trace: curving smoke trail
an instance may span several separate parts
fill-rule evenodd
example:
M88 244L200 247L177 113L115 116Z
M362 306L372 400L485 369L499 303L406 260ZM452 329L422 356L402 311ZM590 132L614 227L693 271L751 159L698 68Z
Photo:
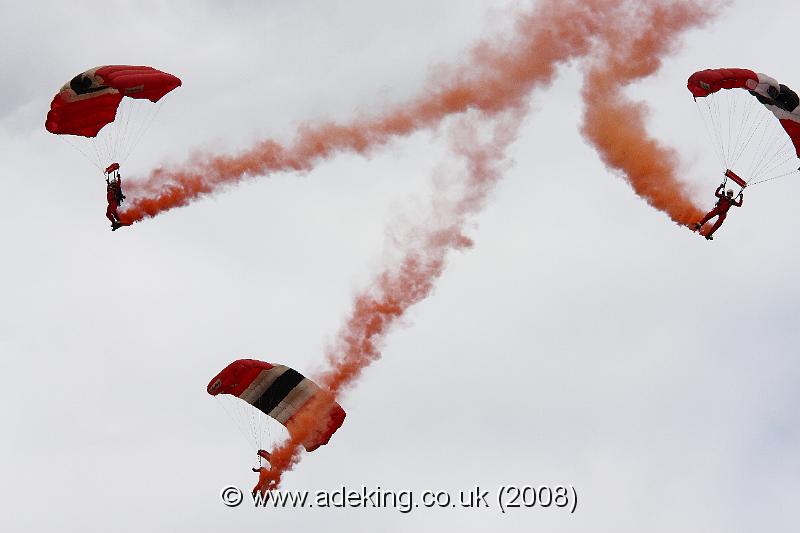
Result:
M686 28L710 18L710 12L698 13L697 6L685 3L661 4L651 2L638 7L643 11L649 12L649 16L635 18L638 27L633 31L627 27L611 27L586 66L582 97L586 105L582 133L598 150L602 159L607 166L619 172L632 186L635 192L655 208L666 213L674 222L685 225L692 224L702 218L704 212L693 203L676 174L679 158L675 150L664 146L647 133L645 122L647 109L644 104L631 101L622 91L631 83L656 73L661 64L662 58L676 46L674 36Z
M318 378L330 391L330 398L320 398L293 422L292 438L273 450L271 469L262 472L255 490L263 491L278 487L284 473L301 459L301 443L328 408L328 402L354 384L368 365L380 358L385 337L410 307L427 297L444 271L448 252L472 246L462 230L482 208L507 163L505 151L514 140L528 110L527 99L532 90L549 85L559 64L578 58L589 60L584 95L588 108L584 133L597 147L607 165L623 173L636 192L677 221L688 220L696 211L669 168L677 156L647 136L644 126L644 107L623 100L618 92L626 85L654 73L664 55L673 49L681 33L708 20L715 6L694 0L681 2L606 0L580 1L546 0L518 19L515 34L498 46L487 41L473 49L470 62L430 88L424 96L379 117L341 126L329 124L306 128L288 149L269 142L269 153L276 157L266 160L254 150L244 161L224 158L195 163L198 177L201 168L214 169L214 186L254 173L274 169L268 165L292 164L302 170L342 149L364 152L387 141L392 136L435 125L456 112L450 132L452 151L465 164L456 191L436 189L427 218L405 231L408 238L400 243L401 260L379 272L373 281L355 297L352 311L327 354L329 368ZM650 151L655 161L643 162L640 151ZM625 122L610 119L609 114L624 113Z
M120 215L124 222L134 222L189 203L200 197L248 178L283 171L308 171L321 161L343 151L365 154L396 137L437 126L447 117L472 109L491 115L522 104L535 86L551 81L559 64L587 54L597 36L625 13L621 0L546 0L526 13L520 15L509 38L482 41L472 48L465 64L448 70L430 82L417 98L377 115L360 118L344 124L329 122L307 124L299 130L293 142L283 145L273 140L263 140L238 155L210 154L197 155L182 165L156 168L146 178L129 181L127 188L130 204Z
M317 378L318 383L330 391L330 397L318 397L291 422L291 438L273 451L270 470L261 472L255 490L264 491L278 487L284 472L292 467L301 457L302 443L309 434L316 431L318 422L330 408L330 402L356 381L364 368L380 357L383 340L391 328L410 307L429 296L444 270L448 251L472 246L471 240L462 233L469 217L481 209L493 187L502 176L506 149L515 139L524 114L523 108L514 108L492 119L487 140L482 139L480 122L475 115L467 115L454 124L451 134L452 151L464 161L464 179L452 196L448 190L438 190L436 197L451 196L451 201L434 201L427 222L407 229L400 261L382 271L368 287L356 296L352 312L340 331L336 342L327 351L329 369Z

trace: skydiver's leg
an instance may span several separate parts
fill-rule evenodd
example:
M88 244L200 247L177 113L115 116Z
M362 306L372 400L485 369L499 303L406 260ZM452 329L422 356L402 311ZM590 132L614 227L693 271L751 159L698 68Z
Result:
M707 236L711 236L722 224L726 218L726 213L721 213L723 214L720 214L717 220L710 230L706 233Z
M259 477L258 481L252 490L253 495L258 492L265 494L270 488L270 480L269 473L268 469L264 468L259 468Z
M713 209L704 216L702 220L697 223L699 227L701 227L705 224L712 218L718 214L718 208L716 207Z
M117 206L113 204L109 204L107 208L106 217L114 224L119 223L119 219L117 210Z
M117 212L116 205L110 204L107 209L106 216L111 222L111 228L113 232L118 229L124 225L119 220L118 214Z

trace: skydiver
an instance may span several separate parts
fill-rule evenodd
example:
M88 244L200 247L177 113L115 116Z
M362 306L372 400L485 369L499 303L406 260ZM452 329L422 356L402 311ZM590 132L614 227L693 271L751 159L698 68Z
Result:
M252 468L253 472L259 473L259 478L256 484L252 489L252 493L254 497L257 492L264 493L272 487L274 486L274 480L270 470L271 468L271 455L270 453L260 449L257 453L259 457L265 459L270 465L270 467L263 466Z
M743 187L739 194L734 200L733 194L733 190L729 189L723 195L724 183L715 190L715 195L718 199L714 208L703 217L703 219L695 224L694 229L699 231L712 217L717 216L717 220L708 232L703 235L708 240L713 240L713 234L723 223L731 206L741 207L743 204Z
M111 222L112 232L123 226L130 225L121 222L117 210L126 197L122 192L121 176L117 174L116 179L106 177L107 189L107 207L106 216Z
M256 452L260 459L265 459L269 465L271 463L271 454L263 449L260 449ZM268 467L253 467L251 471L259 473L263 470L268 470Z

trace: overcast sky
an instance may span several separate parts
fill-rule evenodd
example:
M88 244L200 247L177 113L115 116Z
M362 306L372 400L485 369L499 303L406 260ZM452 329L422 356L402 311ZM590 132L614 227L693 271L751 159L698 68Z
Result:
M387 234L426 202L437 170L450 158L441 130L423 131L394 141L369 157L339 155L307 173L260 177L118 232L108 231L102 175L77 152L42 127L51 99L62 84L84 69L105 64L146 64L179 75L184 85L166 98L156 121L123 170L133 179L160 163L181 162L194 150L237 151L262 138L290 140L299 124L372 112L414 96L441 64L457 64L476 40L503 32L513 19L513 1L402 0L219 2L0 2L0 155L3 189L0 195L0 366L6 381L0 396L0 506L5 531L186 531L291 530L668 532L795 531L800 488L798 277L800 257L794 245L800 179L782 179L748 191L744 208L734 211L710 244L643 203L580 136L580 69L566 66L550 89L533 93L531 112L510 152L513 163L469 230L475 247L452 254L432 296L418 305L387 338L383 356L341 400L349 416L328 445L307 456L284 480L284 490L376 487L397 490L496 490L503 485L573 484L580 498L575 514L553 509L415 509L407 515L392 509L261 509L224 507L218 494L225 485L253 486L253 450L204 387L223 366L242 356L283 363L313 376L359 291L391 256ZM687 75L706 67L745 67L769 74L790 86L800 87L794 1L734 1L705 29L689 32L658 74L630 90L651 106L650 129L656 137L680 151L685 178L701 205L711 208L720 168L686 87Z

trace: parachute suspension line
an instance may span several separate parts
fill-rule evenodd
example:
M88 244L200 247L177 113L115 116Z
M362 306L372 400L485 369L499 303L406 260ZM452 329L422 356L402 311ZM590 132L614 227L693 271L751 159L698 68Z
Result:
M260 430L260 426L258 416L258 411L255 409L248 409L249 412L245 412L245 406L241 405L240 407L249 421L251 434L252 434L255 445L256 451L261 448L262 442L262 435ZM243 404L245 403L241 402Z
M140 121L142 124L137 132L132 132L131 138L134 141L130 142L126 138L126 146L128 147L121 156L121 162L124 162L136 148L157 118L162 107L163 99L162 99L153 106L148 106L148 115L144 120Z
M749 113L749 106L745 105L739 106L737 102L734 102L733 108L731 111L732 115L729 121L729 128L731 128L735 120L742 124L746 124ZM730 146L731 150L729 155L730 159L730 164L734 166L736 159L736 155L738 151L742 137L743 127L733 128L735 137L732 137Z
M110 148L110 156L118 163L117 158L127 132L131 113L131 109L130 100L123 98L118 108L118 116L114 122L109 125L114 127L109 131Z
M713 107L712 108L714 112L714 127L718 134L718 140L723 158L723 164L726 168L729 164L728 147L724 137L724 133L725 129L724 124L722 109L720 105L720 101L718 99L714 99L712 103Z
M267 442L272 440L272 434L270 420L267 415L263 413L246 402L236 397L225 395L217 395L219 403L228 416L232 419L242 435L252 448L254 452L260 449L265 449L268 447Z
M766 130L766 114L760 114L757 121L749 115L745 118L745 123L750 134L746 136L746 139L739 148L732 161L732 165L736 165L742 156L750 146L758 131L762 132L759 139L763 139L764 133ZM756 110L755 104L751 104L749 108L752 112Z
M115 156L118 158L120 163L123 163L123 154L126 150L126 146L129 146L129 140L131 127L131 120L136 114L137 118L139 114L136 109L136 103L132 101L126 101L124 106L125 112L124 120L121 124L121 136L120 134L118 145L115 152Z
M246 436L250 443L257 449L258 443L258 436L254 426L253 413L247 411L245 407L245 402L232 396L229 400L232 404L236 412L235 416L241 425Z
M732 154L734 150L734 146L732 141L734 132L733 131L733 124L738 114L738 101L734 98L732 105L726 106L728 111L727 128L727 141L726 145L728 150L726 153L727 163L730 164Z
M792 142L781 125L773 120L770 112L761 111L761 118L761 141L758 151L762 156L755 161L752 172L748 177L748 181L755 182L771 181L775 177L783 177L793 174L797 165L796 151ZM758 109L762 109L754 98L752 104Z
M102 128L95 137L90 138L91 149L89 154L76 143L68 143L82 154L96 167L102 170L111 163L116 162L121 164L125 162L145 136L156 119L161 109L163 99L154 105L148 101L145 107L142 102L128 99L123 99L118 108L116 120ZM58 136L63 139L68 136Z
M96 162L97 160L101 167L104 159L105 159L102 154L102 150L97 137L93 137L95 138L91 138L91 142L95 156Z
M249 404L237 398L231 398L237 411L237 418L245 429L244 430L245 435L249 434L248 440L255 446L254 450L262 449L266 440L271 438L271 433L268 417L260 411Z
M102 168L104 168L113 162L114 153L113 144L113 139L119 126L114 122L107 125L99 131L97 135L91 139L99 162Z
M721 139L725 160L725 166L729 167L731 163L732 143L731 144L732 133L732 129L731 125L734 120L736 106L736 102L728 102L725 106L720 106L720 99L714 99L714 103L718 112L718 121L720 125L721 132ZM728 96L726 93L723 98Z
M117 110L116 120L102 128L95 137L89 138L90 144L84 142L84 146L91 147L88 152L78 144L67 140L68 135L58 136L79 152L96 167L101 170L105 169L109 164L116 162L121 164L125 162L143 139L158 116L162 106L163 99L154 105L148 101L146 106L140 101L127 99L123 99Z
M109 131L108 135L105 135L103 139L104 156L106 160L105 162L109 164L113 162L109 160L113 157L113 139L115 131L115 128L112 127Z
M766 131L764 137L767 143L759 147L760 156L756 160L754 165L750 170L750 179L758 180L763 177L765 171L775 160L779 155L780 151L783 146L778 142L782 134L777 128L773 130L771 135L766 135ZM777 149L771 148L777 145ZM779 164L783 161L779 160Z
M727 160L725 152L725 144L722 138L722 129L718 101L715 99L708 101L707 99L707 103L709 114L709 118L715 138L715 142L719 150L722 166L727 166Z
M756 180L755 183L759 183L772 180L781 177L785 177L789 175L794 174L797 170L788 171L773 177L774 172L778 170L783 164L785 160L778 160L778 161L754 178ZM769 178L759 179L760 176L770 176Z
M113 163L117 152L116 148L124 126L124 116L125 104L124 99L120 103L117 109L114 121L103 128L100 133L103 137L104 146L106 150L105 155L107 164Z
M734 130L739 128L734 128L734 124L737 120L738 115L738 111L740 107L738 101L734 99L730 105L726 105L725 108L727 111L727 125L726 158L726 162L729 166L731 164L731 160L735 147L733 143ZM726 96L729 96L729 91L726 91Z
M745 169L749 180L752 179L755 172L761 164L766 154L767 149L769 145L769 139L768 128L765 127L761 132L758 144L754 152L757 156L751 159L749 167Z
M222 406L222 408L226 413L229 418L233 419L235 424L247 442L251 442L251 439L247 432L241 423L241 420L234 411L235 408L230 408L230 406L226 404L227 401L219 396L217 396L218 400L218 404ZM236 401L240 401L237 397Z
M121 134L118 138L118 142L115 148L115 154L119 154L126 144L128 133L130 126L131 119L134 113L133 103L129 101L125 103L123 108L124 118L124 123L122 121Z
M702 117L707 134L717 149L718 157L724 168L735 170L751 184L760 183L776 178L794 174L797 166L796 153L793 145L782 127L773 120L772 113L765 109L759 101L746 92L723 90L703 98L703 106L695 99L696 104Z
M103 156L100 145L98 147L98 142L96 137L91 139L93 148L95 153L95 157L98 162L98 165L103 169L103 163L106 158Z
M740 126L737 128L740 133L745 132L744 135L740 135L735 146L732 147L732 156L729 162L728 168L732 168L736 166L740 159L747 149L759 128L759 121L751 120L750 113L751 106L744 105L746 111L737 119Z
M102 139L103 153L107 165L114 161L109 160L113 157L114 151L113 147L116 135L119 126L115 121L108 125L99 133L98 137Z
M722 167L727 167L725 160L721 139L719 137L719 128L715 127L714 112L712 109L712 105L707 98L703 98L702 105L695 98L695 103L702 122L706 130L707 136L716 149L716 154Z
M113 162L109 160L113 158L113 139L118 128L117 122L113 122L102 129L101 129L96 138L100 141L101 154L104 160L102 162L105 166Z
M762 113L757 120L755 118L751 119L749 115L742 118L742 129L747 129L751 133L747 137L747 141L738 148L736 156L731 164L736 165L752 144L753 139L758 138L758 148L755 153L760 153L764 146L764 140L767 130L766 115ZM748 179L753 169L747 169L747 173Z
M762 156L759 160L757 165L753 170L751 179L757 180L772 171L783 162L783 158L781 156L782 146L778 145L778 148L774 149L766 150L762 153ZM774 141L778 141L777 136L776 135ZM768 146L774 146L771 142Z
M708 139L716 149L716 154L721 165L724 166L724 161L722 157L719 145L716 141L710 126L710 119L704 118L704 114L706 117L710 116L710 109L706 98L703 99L703 108L696 98L694 100L698 114L701 118L700 120L703 124Z
M800 168L796 170L790 171L780 175L763 179L749 183L748 182L748 187L786 177L800 172Z
M731 133L728 143L728 150L726 164L726 168L733 168L737 163L749 145L758 128L759 123L752 116L755 107L752 99L746 99L742 100L735 94L726 90L721 97L725 99L724 105L729 111L728 123L727 124L729 132L735 132L735 139ZM714 101L718 101L716 97Z
M742 118L743 127L738 129L740 134L737 138L736 147L733 154L731 165L735 166L741 157L746 151L755 135L762 125L764 120L764 114L760 115L757 121L753 114L756 109L754 104L748 100L749 105L745 105L745 111Z
M78 143L74 142L66 135L58 135L57 138L61 139L65 143L72 148L79 152L85 159L99 170L101 170L104 168L98 163L96 158L92 158L90 154L82 148L80 146Z

